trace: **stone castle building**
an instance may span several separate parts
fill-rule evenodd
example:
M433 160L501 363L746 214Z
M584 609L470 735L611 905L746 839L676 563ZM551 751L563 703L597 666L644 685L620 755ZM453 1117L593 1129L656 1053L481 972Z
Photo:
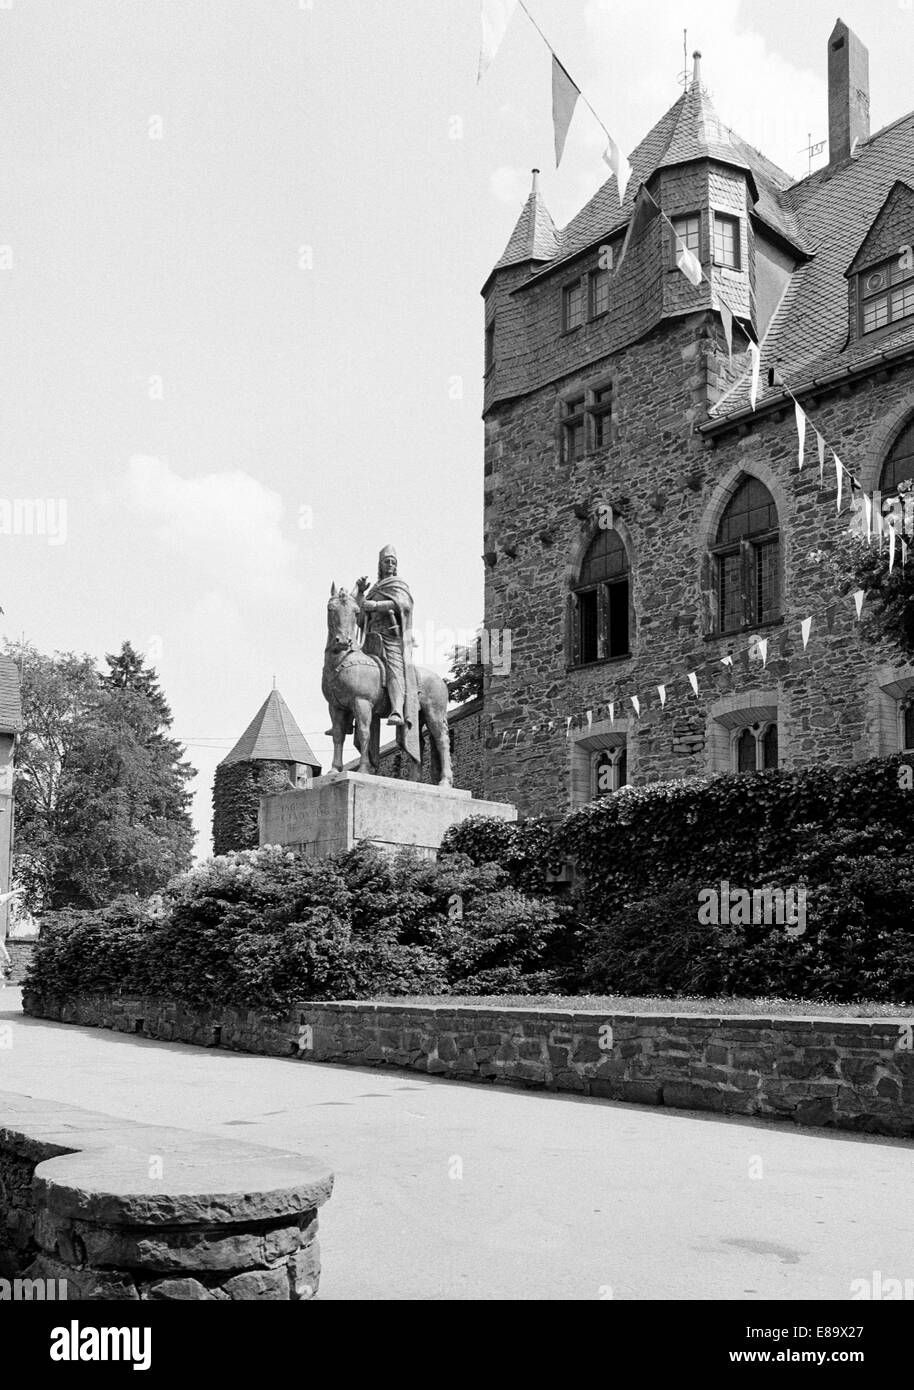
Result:
M860 632L853 603L809 556L849 529L847 482L839 516L832 448L869 493L892 494L901 480L914 477L914 273L900 250L914 240L914 112L871 135L867 50L840 20L828 40L829 152L828 165L796 182L719 121L701 81L697 54L693 81L630 156L634 172L621 208L613 177L563 230L555 227L536 182L504 253L485 283L485 627L512 632L511 669L485 676L482 795L516 802L522 813L557 813L624 785L705 773L856 760L914 747L914 669ZM675 234L701 262L705 279L696 287L677 267ZM762 344L757 409L750 405L751 362L746 329ZM786 383L808 416L805 468L799 470L796 414ZM718 302L734 312L732 359ZM821 482L814 426L830 446ZM645 218L642 183L665 215ZM620 259L637 200L640 216ZM799 624L815 618L805 649Z
M258 817L260 799L263 794L307 786L321 771L320 765L279 691L274 688L236 744L217 767L213 786L213 846L215 855L256 848L259 842Z

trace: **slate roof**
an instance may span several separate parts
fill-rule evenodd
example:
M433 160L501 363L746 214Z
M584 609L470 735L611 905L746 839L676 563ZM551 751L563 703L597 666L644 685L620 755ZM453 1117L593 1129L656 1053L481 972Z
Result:
M19 668L13 657L0 656L0 731L7 733L21 733L23 726L21 699L21 682Z
M222 765L242 761L269 761L292 762L309 766L319 773L320 765L278 690L274 688L234 747L222 761Z
M893 348L914 343L914 319L901 320L895 331L877 333L849 343L848 271L897 181L914 184L914 111L859 144L854 158L835 168L825 168L784 190L780 196L785 209L794 217L807 244L815 249L810 259L797 268L762 341L759 405L768 397L781 395L780 385L768 386L768 369L773 368L793 388L838 371L859 366ZM715 406L711 418L720 418L749 407L749 369Z
M557 256L559 245L555 225L538 188L537 174L535 170L533 187L503 254L493 269L499 269L533 260L548 261Z

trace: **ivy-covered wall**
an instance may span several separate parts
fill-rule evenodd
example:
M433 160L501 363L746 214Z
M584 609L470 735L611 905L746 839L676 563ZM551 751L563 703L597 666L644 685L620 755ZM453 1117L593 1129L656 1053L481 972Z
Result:
M258 811L261 796L269 792L277 792L291 787L295 764L283 762L257 760L220 764L216 770L213 793L213 839L214 853L218 855L238 850L258 848Z

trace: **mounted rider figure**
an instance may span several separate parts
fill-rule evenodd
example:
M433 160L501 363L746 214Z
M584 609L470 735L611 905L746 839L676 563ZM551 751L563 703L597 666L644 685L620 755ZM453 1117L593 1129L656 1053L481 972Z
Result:
M367 577L358 579L355 595L360 605L359 626L363 636L363 651L379 660L383 667L383 679L390 707L387 723L397 728L397 742L416 762L420 762L418 684L413 659L413 641L412 628L413 600L408 585L397 574L397 556L393 546L387 545L379 552L378 581L372 587Z

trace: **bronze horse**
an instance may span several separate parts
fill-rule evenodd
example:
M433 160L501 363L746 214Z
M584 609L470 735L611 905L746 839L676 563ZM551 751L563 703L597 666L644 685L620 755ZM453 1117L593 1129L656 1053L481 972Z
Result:
M332 766L335 771L342 771L344 739L351 731L361 758L358 771L378 774L380 746L379 721L389 712L382 660L361 649L359 629L360 602L343 587L338 592L334 583L327 606L328 630L322 676L322 691L330 710L334 751ZM449 695L446 683L438 674L416 666L420 724L429 730L440 768L439 786L453 786L447 719Z

